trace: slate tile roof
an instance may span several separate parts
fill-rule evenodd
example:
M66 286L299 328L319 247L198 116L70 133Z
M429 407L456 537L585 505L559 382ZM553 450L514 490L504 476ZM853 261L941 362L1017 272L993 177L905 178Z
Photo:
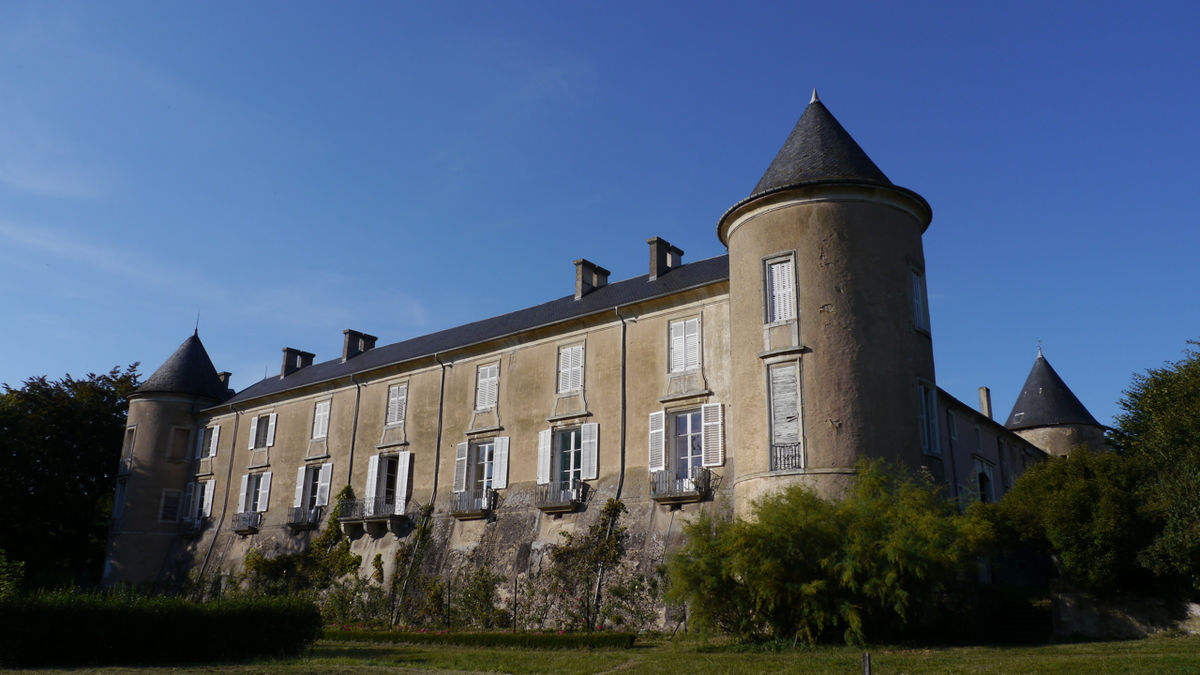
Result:
M226 388L222 383L212 362L197 334L193 333L136 391L135 394L158 393L176 393L201 397L219 401L225 398L227 394Z
M1039 353L1005 425L1010 431L1045 426L1077 424L1101 426L1079 400L1039 351Z

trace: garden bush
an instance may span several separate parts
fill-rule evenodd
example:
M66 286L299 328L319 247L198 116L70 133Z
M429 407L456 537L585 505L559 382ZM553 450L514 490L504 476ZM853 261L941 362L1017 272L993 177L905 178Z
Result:
M504 647L537 649L631 648L636 638L635 633L619 632L558 633L537 633L525 632L509 633L489 632L479 633L379 631L336 629L327 629L324 636L328 640L359 642L403 643L412 644L436 644L484 647Z

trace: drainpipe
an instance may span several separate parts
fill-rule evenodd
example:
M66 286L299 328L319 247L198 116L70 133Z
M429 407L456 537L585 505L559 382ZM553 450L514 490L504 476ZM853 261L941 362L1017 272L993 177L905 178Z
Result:
M452 364L447 364L442 361L439 354L436 351L433 355L434 359L441 368L440 376L437 427L435 445L433 488L431 494L428 506L432 507L437 493L439 472L440 472L440 452L442 439L443 425L444 390L446 370L448 367L452 367Z
M197 578L202 580L220 531L225 519L228 506L235 452L237 443L237 430L242 412L234 410L231 404L228 411L235 414L231 438L227 474L222 502L221 516L214 529L212 537Z
M626 459L626 436L627 394L626 388L627 380L627 323L625 318L621 316L620 311L621 307L619 306L614 309L616 315L621 322L620 390L620 442L619 446L620 468L615 498L619 500L622 493L625 475ZM630 320L636 322L636 318Z
M357 382L355 378L355 374L351 374L350 378L352 383L356 387L350 443L347 479L347 486L351 481L356 443L361 390L362 384Z

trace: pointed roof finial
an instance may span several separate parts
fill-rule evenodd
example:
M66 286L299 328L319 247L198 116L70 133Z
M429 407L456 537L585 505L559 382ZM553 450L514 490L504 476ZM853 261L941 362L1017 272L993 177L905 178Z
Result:
M820 102L816 88L814 86L812 93L810 104L813 103Z
M200 312L198 310L196 317L194 332L194 336L198 336L198 325L200 316Z
M1037 342L1037 352L1038 357L1044 358L1043 356L1041 340L1039 339Z

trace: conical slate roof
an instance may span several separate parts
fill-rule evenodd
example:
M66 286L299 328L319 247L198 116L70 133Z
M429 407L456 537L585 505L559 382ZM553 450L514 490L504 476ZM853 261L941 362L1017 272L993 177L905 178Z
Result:
M152 393L171 393L186 394L221 401L226 395L226 387L222 384L208 355L197 334L193 333L136 391L137 394Z
M784 144L752 192L752 196L784 188L807 183L835 181L873 183L891 186L891 182L867 155L818 98L814 90L812 99Z
M1101 426L1073 393L1044 357L1040 351L1005 425L1010 431L1044 426L1075 424Z

